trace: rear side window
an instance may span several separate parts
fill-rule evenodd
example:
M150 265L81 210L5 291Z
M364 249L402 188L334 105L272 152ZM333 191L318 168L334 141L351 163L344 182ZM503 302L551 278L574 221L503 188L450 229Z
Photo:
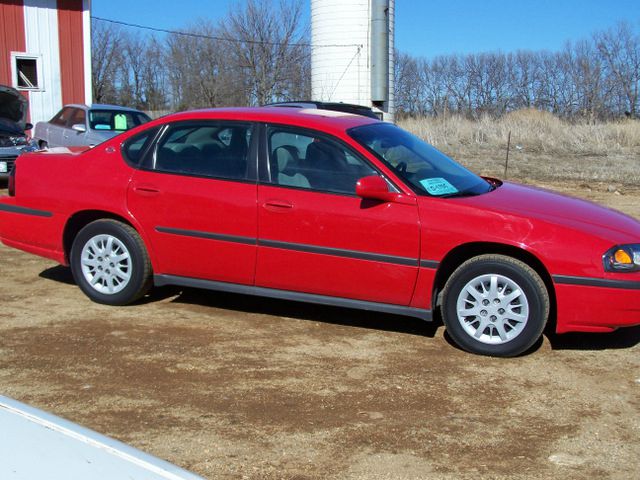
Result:
M191 122L172 125L158 142L151 167L155 170L169 173L238 180L247 180L249 164L248 160L252 133L252 125L247 123L225 122Z
M160 128L159 126L145 131L133 137L125 142L122 148L122 151L125 158L130 164L136 165L140 165L144 156L145 152L147 152L156 135Z

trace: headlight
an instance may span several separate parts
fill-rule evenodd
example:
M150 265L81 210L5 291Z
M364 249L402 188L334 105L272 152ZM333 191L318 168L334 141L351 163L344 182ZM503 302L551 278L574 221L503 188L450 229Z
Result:
M615 246L606 252L603 257L604 269L611 272L631 272L640 271L640 244L627 245Z
M10 142L15 146L19 146L26 145L28 144L27 140L25 136L11 136L9 137L8 137Z

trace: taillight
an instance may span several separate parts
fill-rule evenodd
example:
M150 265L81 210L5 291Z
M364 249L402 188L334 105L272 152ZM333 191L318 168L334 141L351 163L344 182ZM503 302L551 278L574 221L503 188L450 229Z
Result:
M16 170L17 166L15 162L9 176L8 183L8 192L9 196L15 196L15 178Z

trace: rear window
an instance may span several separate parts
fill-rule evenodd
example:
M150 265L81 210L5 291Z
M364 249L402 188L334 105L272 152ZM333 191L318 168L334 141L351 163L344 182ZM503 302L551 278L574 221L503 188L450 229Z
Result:
M141 112L118 110L89 110L89 120L90 128L99 131L125 131L147 122L151 119Z

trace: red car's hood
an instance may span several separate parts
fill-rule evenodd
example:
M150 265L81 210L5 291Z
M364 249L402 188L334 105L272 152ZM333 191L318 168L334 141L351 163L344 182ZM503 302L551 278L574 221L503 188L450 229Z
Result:
M571 197L539 188L505 182L495 190L486 194L472 197L464 197L456 200L469 205L489 211L540 220L610 239L615 242L640 242L640 221L615 210L587 201Z

